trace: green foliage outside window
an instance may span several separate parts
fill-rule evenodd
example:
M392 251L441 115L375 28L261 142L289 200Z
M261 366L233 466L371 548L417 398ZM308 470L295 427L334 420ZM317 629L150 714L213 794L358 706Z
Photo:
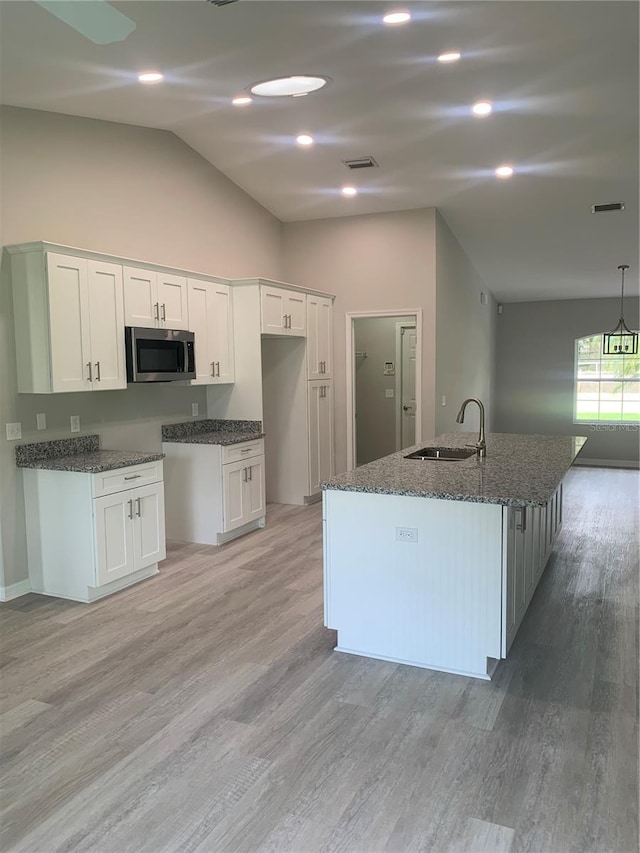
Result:
M602 356L602 334L598 334L576 340L575 359L575 395L574 422L590 422L627 423L640 421L640 355L626 355Z

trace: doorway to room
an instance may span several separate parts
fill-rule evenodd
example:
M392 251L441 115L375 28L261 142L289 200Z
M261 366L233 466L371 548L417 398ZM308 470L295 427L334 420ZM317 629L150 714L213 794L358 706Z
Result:
M353 468L415 444L421 440L420 373L421 357L421 310L351 313L347 315L347 461L348 469Z

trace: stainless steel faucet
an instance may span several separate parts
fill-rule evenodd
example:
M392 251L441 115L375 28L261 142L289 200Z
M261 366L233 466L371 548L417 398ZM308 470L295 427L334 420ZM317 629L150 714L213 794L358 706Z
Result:
M468 403L473 402L478 405L480 414L480 426L478 440L475 446L478 458L482 458L486 457L485 422L485 411L483 403L477 398L467 398L462 404L460 409L456 418L457 423L464 423L464 416L466 407Z

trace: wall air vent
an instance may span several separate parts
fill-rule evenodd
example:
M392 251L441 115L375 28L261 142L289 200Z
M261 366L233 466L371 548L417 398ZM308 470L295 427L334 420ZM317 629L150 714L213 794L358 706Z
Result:
M624 202L611 202L613 203L599 204L595 204L591 206L591 213L598 213L614 211L623 211L625 208Z
M220 7L233 3L238 2L238 0L207 0L208 3L215 6Z
M351 170L378 167L377 163L373 157L367 156L343 161L347 168Z

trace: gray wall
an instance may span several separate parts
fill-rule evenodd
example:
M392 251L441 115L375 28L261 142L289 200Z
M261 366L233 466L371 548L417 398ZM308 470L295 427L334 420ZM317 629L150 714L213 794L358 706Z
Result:
M401 322L415 322L415 317L395 317L379 317L357 318L354 322L355 352L367 352L367 357L357 357L355 361L356 435L356 453L358 465L380 458L396 451L396 412L399 401L394 397L389 399L385 395L386 389L393 389L395 394L396 377L383 375L384 363L389 361L396 362L396 323ZM395 363L395 369L398 374L401 366Z
M606 425L593 426L573 423L574 343L576 338L609 330L616 325L619 315L619 298L506 303L497 323L497 399L495 428L501 432L586 435L589 439L578 459L638 462L640 434L637 425L610 426ZM625 318L629 327L638 328L638 298L625 300Z
M438 211L436 224L436 433L478 430L479 410L475 405L467 407L464 425L456 424L455 419L461 403L468 397L477 397L483 402L486 412L486 430L493 427L493 388L495 376L495 345L497 305L486 285L479 277L442 215ZM486 304L481 303L481 293L486 294ZM446 396L446 407L442 406L442 396Z
M346 312L380 311L402 315L423 308L422 359L422 437L434 436L435 350L435 209L406 211L283 224L284 266L285 279L302 285L336 294L334 309L335 423L336 472L346 470Z
M231 278L258 275L281 279L281 223L170 132L8 107L2 109L0 132L2 198L0 239L3 245L44 240ZM4 423L21 420L24 442L69 436L69 415L80 414L82 433L98 432L106 448L159 448L161 423L190 418L192 400L199 403L201 416L206 414L206 392L203 388L142 386L121 391L52 395L17 395L16 389L12 302L6 253L3 254L0 287L0 527L4 573L0 586L7 586L27 577L25 532L21 475L14 465L15 442L6 441ZM45 412L49 429L36 433L35 413Z

